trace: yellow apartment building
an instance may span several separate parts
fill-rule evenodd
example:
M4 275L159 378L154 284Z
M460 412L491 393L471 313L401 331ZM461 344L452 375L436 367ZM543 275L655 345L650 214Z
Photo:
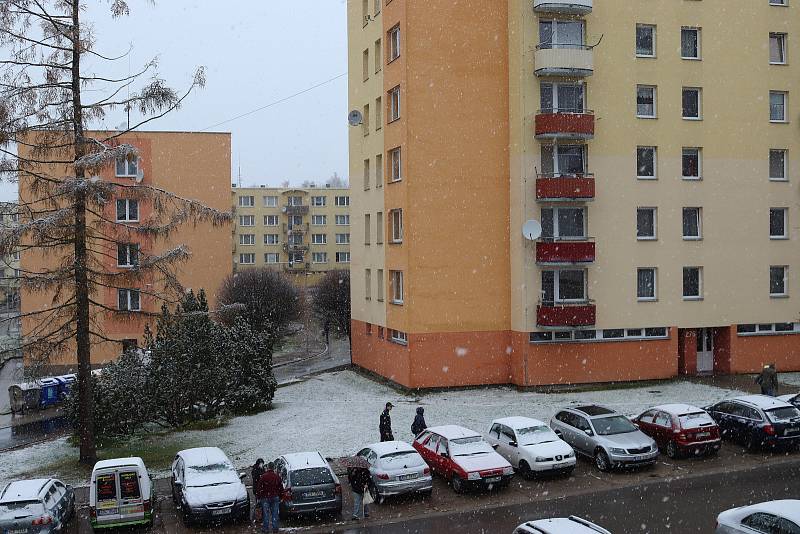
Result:
M286 273L306 277L301 283L311 285L319 281L327 271L341 269L349 270L351 230L350 211L350 190L346 188L314 187L302 188L234 187L232 191L234 216L233 241L233 264L234 272L253 267L271 267Z
M765 362L776 362L778 370L800 370L799 248L800 150L800 71L799 6L787 0L505 0L477 2L473 0L348 0L349 106L354 120L349 133L352 192L352 302L354 363L405 386L417 388L502 383L526 386L671 378L678 375L757 372Z

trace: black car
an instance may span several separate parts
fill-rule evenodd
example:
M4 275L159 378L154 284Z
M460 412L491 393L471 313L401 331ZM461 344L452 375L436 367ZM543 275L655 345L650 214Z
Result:
M800 394L791 394L787 395L783 395L778 397L778 399L782 400L791 404L800 409Z
M779 446L796 447L800 445L800 411L793 405L772 397L761 395L750 395L722 401L705 409L718 424L723 438L742 443L750 450L762 446Z

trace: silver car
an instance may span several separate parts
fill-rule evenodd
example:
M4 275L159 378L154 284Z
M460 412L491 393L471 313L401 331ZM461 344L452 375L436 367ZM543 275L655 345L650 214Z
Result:
M0 493L0 532L25 534L30 533L40 534L63 531L65 526L75 516L75 497L72 487L54 479L36 479L11 482Z
M573 447L577 453L593 458L597 467L602 471L608 471L616 467L651 465L655 463L659 453L656 441L643 433L626 417L608 408L594 405L563 408L550 420L550 425L557 435Z
M432 478L430 469L418 452L409 444L399 441L387 441L389 442L374 443L359 451L358 455L366 459L369 464L377 499L389 496L410 493L417 493L425 495L430 495L432 491Z

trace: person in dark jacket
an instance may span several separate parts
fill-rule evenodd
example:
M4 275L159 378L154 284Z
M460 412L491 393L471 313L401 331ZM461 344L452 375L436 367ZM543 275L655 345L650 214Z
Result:
M390 412L394 405L390 402L387 402L384 410L380 417L379 427L380 437L380 442L390 441L394 440L393 434L391 426L391 421Z
M778 380L775 364L773 363L764 366L756 381L761 387L761 392L763 395L774 396L777 394Z
M258 458L254 464L251 469L251 477L253 488L254 495L256 493L257 487L261 477L266 471L264 461L262 458ZM261 506L257 503L256 507ZM255 511L254 513L254 522L255 520Z
M427 425L424 418L424 408L419 406L416 410L416 415L411 427L412 434L416 437L423 431L427 428Z
M279 532L279 507L281 495L284 490L283 484L281 478L274 470L274 465L271 461L267 466L267 470L260 478L254 492L258 501L262 508L263 513L262 532L268 533L271 525L272 532Z
M352 518L354 520L358 520L369 516L368 509L368 505L363 503L365 493L370 490L370 486L372 482L371 475L368 469L359 467L355 467L348 469L348 481L350 485L353 496L354 508Z

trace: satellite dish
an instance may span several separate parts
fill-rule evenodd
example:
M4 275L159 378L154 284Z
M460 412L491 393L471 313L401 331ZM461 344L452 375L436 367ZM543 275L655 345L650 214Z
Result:
M354 110L349 113L348 117L348 121L351 126L357 126L363 124L363 116L361 112L357 110Z
M525 222L522 229L523 235L527 240L534 241L540 237L542 233L542 228L540 223L536 220L529 220Z
M142 169L138 169L137 172L135 179L136 184L137 183L141 183L143 181L144 177L144 173Z

